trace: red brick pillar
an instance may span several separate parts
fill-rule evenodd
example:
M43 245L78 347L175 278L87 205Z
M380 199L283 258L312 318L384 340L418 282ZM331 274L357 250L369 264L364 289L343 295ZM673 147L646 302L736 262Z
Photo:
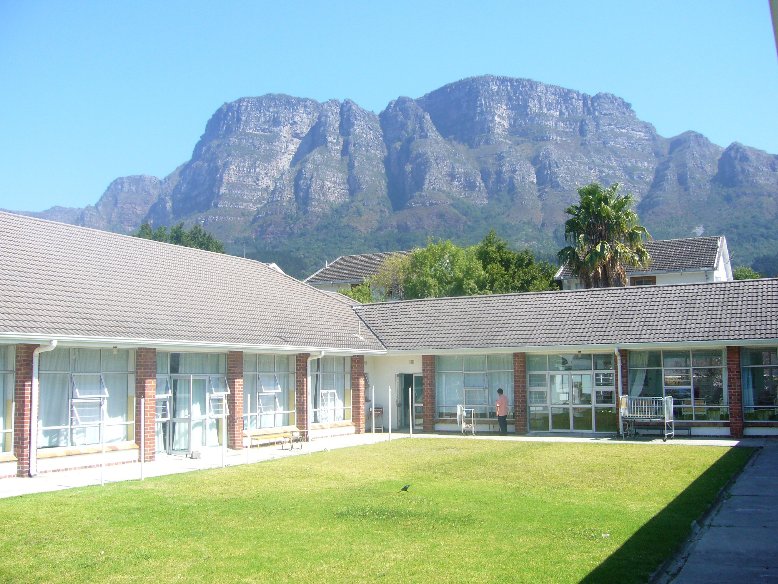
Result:
M514 384L513 382L515 430L517 434L526 434L528 430L528 403L527 386L526 357L526 353L513 353L513 370Z
M295 380L296 426L302 430L310 430L308 415L308 371L307 367L310 354L306 353L296 354Z
M30 467L30 440L32 425L32 413L31 409L33 354L38 345L20 344L15 347L15 387L14 400L15 404L14 423L14 453L17 459L17 477L29 477Z
M422 362L423 388L423 432L434 432L436 413L436 406L435 357L431 355L422 355Z
M230 391L227 398L228 409L227 430L227 446L231 449L243 449L243 414L244 398L243 394L244 390L243 355L243 351L229 351L227 357L227 381Z
M364 433L365 429L365 376L364 378L365 363L364 356L360 355L351 356L351 392L352 422L355 428L355 432L358 434Z
M156 349L150 348L138 348L135 353L135 442L140 448L141 442L141 431L143 427L144 437L144 451L139 453L139 460L150 461L155 460L156 444L156 408L155 404L156 392ZM144 406L144 423L141 427L141 399L145 399Z
M735 438L739 438L743 437L744 423L744 418L742 396L741 366L740 351L738 347L727 347L727 382L729 413L730 435Z

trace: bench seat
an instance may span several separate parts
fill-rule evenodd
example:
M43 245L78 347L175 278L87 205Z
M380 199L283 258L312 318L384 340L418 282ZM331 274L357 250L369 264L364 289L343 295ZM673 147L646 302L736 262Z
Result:
M301 449L306 437L306 432L293 425L284 426L251 429L243 431L243 436L248 439L248 448L258 445L280 442L283 450L286 444L289 444L291 450L298 443Z

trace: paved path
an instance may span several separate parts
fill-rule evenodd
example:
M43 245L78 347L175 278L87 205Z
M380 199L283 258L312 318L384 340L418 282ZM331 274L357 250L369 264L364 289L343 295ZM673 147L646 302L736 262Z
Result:
M676 576L667 575L657 581L675 584L753 584L778 583L778 442L774 438L761 441L763 446L723 496L718 506L709 514L702 527L679 557L671 570Z

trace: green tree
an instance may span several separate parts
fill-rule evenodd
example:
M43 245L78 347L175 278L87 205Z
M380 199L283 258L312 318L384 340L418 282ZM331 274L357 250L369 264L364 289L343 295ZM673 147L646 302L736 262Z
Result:
M571 216L565 223L565 240L569 244L558 253L559 260L566 264L586 288L599 287L622 286L627 284L625 266L646 267L650 258L643 241L651 236L644 227L639 224L638 216L633 209L633 199L630 194L618 195L619 186L617 182L604 190L597 182L578 189L579 204L568 207L565 212Z
M224 247L222 243L218 241L215 237L206 231L198 224L196 224L191 228L187 234L188 246L210 251L221 253L224 253Z
M549 290L558 288L553 279L556 269L550 263L543 261L536 261L530 250L516 251L510 249L507 242L497 236L496 232L492 229L479 244L475 246L475 254L482 266L484 273L484 279L481 285L481 293L505 293Z
M475 254L474 248L462 248L455 245L450 241L437 241L431 240L427 247L414 250L410 255L407 274L404 283L404 294L406 299L473 295L481 293L484 279L484 272L480 262Z
M373 292L373 298L380 301L393 300L401 300L405 298L405 283L410 268L411 254L397 254L386 259L378 273L369 279L369 284Z
M153 230L148 223L143 223L135 235L136 237L206 250L220 253L224 253L224 246L212 235L206 231L199 225L194 225L189 231L185 230L183 222L173 226L168 234L166 226L160 226Z
M373 302L373 294L369 280L353 287L340 289L339 293L349 297L363 304Z
M734 280L741 280L758 279L763 276L750 267L746 266L741 266L733 269L733 276Z
M135 235L137 237L150 240L153 239L154 233L148 222L144 222L140 227L138 231Z

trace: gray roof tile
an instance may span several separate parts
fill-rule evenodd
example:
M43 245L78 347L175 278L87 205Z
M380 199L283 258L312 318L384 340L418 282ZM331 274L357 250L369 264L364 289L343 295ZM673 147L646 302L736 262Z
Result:
M713 270L715 269L718 256L721 237L717 236L700 237L660 240L651 240L644 244L651 258L649 266L645 268L626 267L627 273L675 272ZM558 279L572 278L572 273L566 265L561 268L556 277Z
M476 349L498 349L526 347L727 341L740 342L761 340L778 342L778 279L757 280L654 287L634 287L434 299L356 306L357 312L388 349L402 351Z
M408 251L398 251L394 252L381 252L341 256L323 268L306 278L305 282L310 284L323 283L360 283L377 273L388 258L398 255L406 255Z
M348 304L257 261L0 212L0 334L101 338L114 338L199 344L302 347L327 349L382 350L380 342L362 325Z

